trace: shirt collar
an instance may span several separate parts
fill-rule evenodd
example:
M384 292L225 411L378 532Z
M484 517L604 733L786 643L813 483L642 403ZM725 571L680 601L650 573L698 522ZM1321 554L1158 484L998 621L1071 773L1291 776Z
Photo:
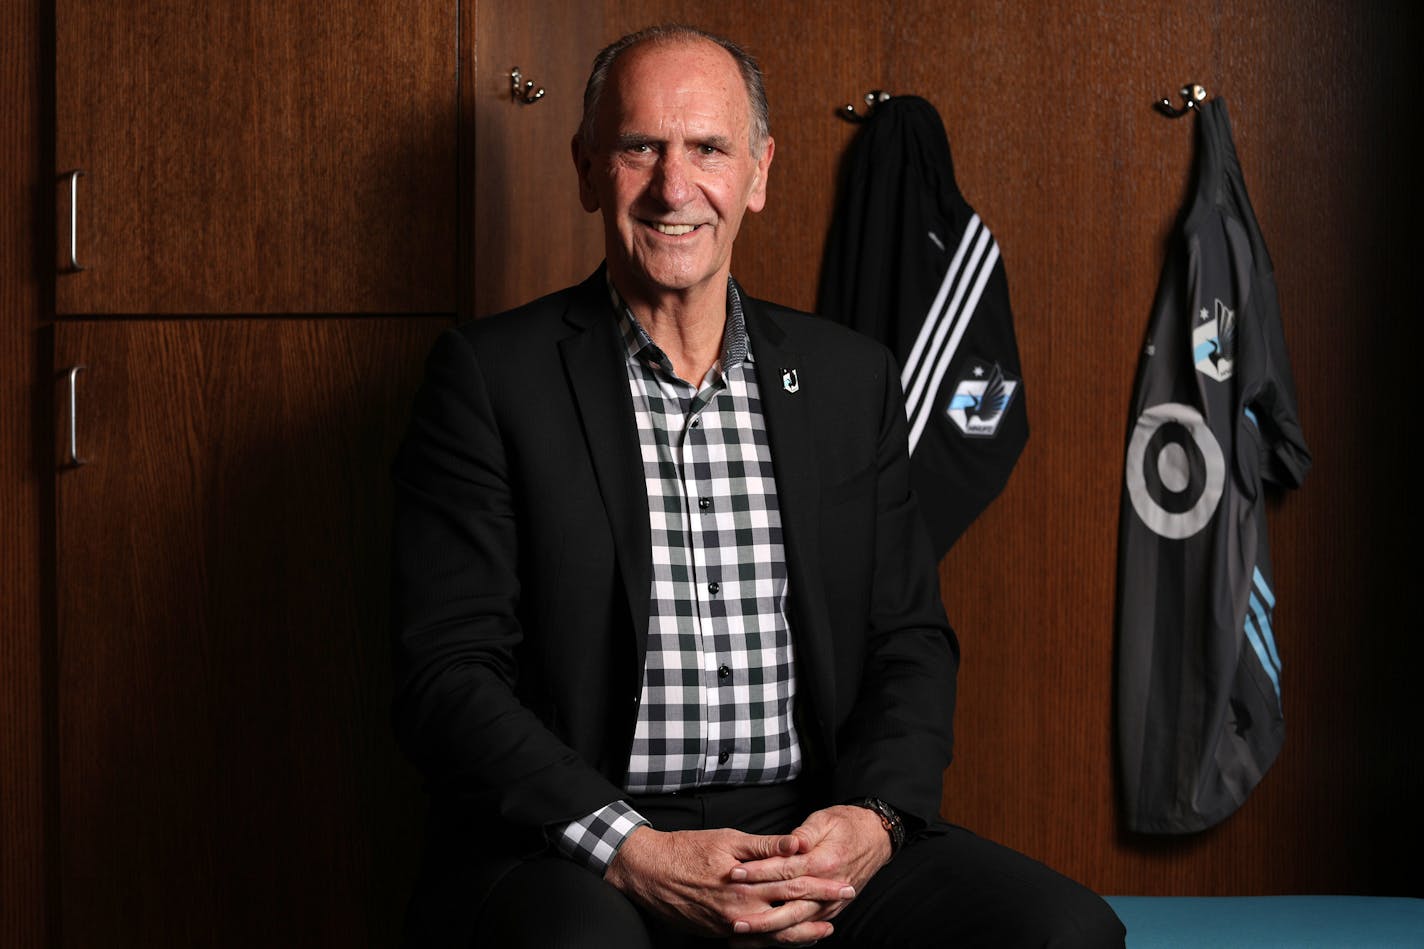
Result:
M727 290L727 310L720 356L712 373L725 376L745 363L752 363L753 359L747 332L740 288L729 275ZM605 275L610 297L621 335L629 356L655 365L671 375L675 374L670 360L651 338L624 301L609 277Z

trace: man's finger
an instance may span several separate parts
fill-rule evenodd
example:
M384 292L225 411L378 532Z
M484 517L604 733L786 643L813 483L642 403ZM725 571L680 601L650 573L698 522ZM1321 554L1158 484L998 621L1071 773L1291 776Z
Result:
M736 842L729 848L732 855L738 859L755 861L764 859L789 857L797 853L802 841L799 838L788 834L768 836L740 835Z
M752 884L737 884L738 891L769 904L776 904L799 900L809 900L821 903L845 902L855 898L856 889L846 882L812 877L798 877L791 880Z
M809 946L829 937L834 931L832 924L824 921L811 921L790 927L775 933L731 937L728 942L729 949L761 949L765 947L794 946Z
M809 871L809 861L803 856L798 855L787 857L776 856L760 860L750 860L731 870L730 879L734 882L743 882L756 883L789 880L807 875Z
M790 831L789 834L796 837L801 844L800 848L802 852L812 849L822 841L835 827L836 823L825 810L814 812L799 826Z
M822 904L808 900L797 900L788 902L759 913L749 915L735 921L733 925L733 934L738 935L776 933L794 926L816 920L823 910Z

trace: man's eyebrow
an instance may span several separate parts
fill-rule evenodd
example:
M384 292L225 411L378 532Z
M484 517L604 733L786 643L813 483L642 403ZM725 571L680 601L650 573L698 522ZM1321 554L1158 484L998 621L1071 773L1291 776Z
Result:
M619 150L624 150L632 147L657 144L657 140L647 134L637 133L626 133L616 136L615 145Z

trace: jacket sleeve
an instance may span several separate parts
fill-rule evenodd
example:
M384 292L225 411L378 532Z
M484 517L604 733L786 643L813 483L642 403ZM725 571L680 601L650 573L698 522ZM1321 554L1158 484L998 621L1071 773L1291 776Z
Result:
M884 356L884 389L876 450L877 475L873 574L861 680L857 697L839 731L833 785L834 800L841 801L867 795L881 798L922 826L938 819L944 770L951 759L959 645L946 619L941 600L935 559L909 482L906 421L898 372L888 352Z
M583 816L623 796L621 791L558 739L519 698L517 656L524 632L518 617L520 586L516 570L520 538L505 449L475 349L459 330L443 334L429 358L426 379L416 400L408 433L394 464L395 506L393 609L396 690L393 717L399 742L438 793L451 794L530 830Z

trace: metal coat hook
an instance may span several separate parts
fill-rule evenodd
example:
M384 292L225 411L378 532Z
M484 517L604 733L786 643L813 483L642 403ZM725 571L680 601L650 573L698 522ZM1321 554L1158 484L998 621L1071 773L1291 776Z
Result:
M862 113L857 113L854 104L847 104L841 109L837 110L837 114L848 121L861 122L869 118L876 105L891 98L891 94L882 90L872 90L864 96L866 111Z
M1183 86L1179 91L1185 103L1181 109L1176 109L1166 97L1161 99L1153 105L1161 113L1172 118L1178 118L1200 108L1200 104L1206 99L1207 92L1201 84L1190 83Z
M511 99L526 105L535 103L547 93L543 87L536 88L536 83L532 81L524 81L519 66L515 66L510 70L511 90Z

